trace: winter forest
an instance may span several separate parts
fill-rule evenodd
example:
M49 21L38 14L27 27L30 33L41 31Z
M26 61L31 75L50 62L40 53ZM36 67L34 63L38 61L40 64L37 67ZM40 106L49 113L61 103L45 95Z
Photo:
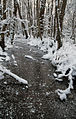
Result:
M0 0L0 119L76 119L76 0Z

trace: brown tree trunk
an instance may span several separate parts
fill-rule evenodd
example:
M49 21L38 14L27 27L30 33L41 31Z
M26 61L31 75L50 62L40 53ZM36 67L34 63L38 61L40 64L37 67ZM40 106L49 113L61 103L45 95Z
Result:
M40 28L40 0L37 0L36 3L36 9L37 21L37 38L40 37L42 39Z
M46 0L41 0L41 4L40 13L40 27L41 35L43 35L44 27L43 22L44 18L44 14L45 10Z
M62 43L61 38L59 26L59 19L57 11L57 6L56 8L57 20L57 31L56 40L58 44L57 49L61 49L59 48L62 47Z
M10 31L11 40L11 44L13 44L14 37L15 33L14 34L15 28L15 19L13 19L11 27L11 33ZM17 17L17 4L16 0L14 0L14 6L13 17Z
M1 45L3 51L5 51L5 33L4 33L6 29L6 24L4 24L2 30L1 37L1 41L0 45ZM3 0L3 16L2 20L5 20L6 18L6 11L5 13L6 7L6 0Z
M13 26L13 31L12 35L11 44L13 44L14 36L15 26L15 17L16 19L17 17L17 11L18 9L18 13L21 20L22 18L20 8L18 3L17 0L14 0L14 13L13 11L14 18L15 16ZM26 35L26 40L28 37L28 36L27 32L25 28L25 24L22 22L21 22L23 30L23 35Z
M56 22L57 17L56 8L56 0L55 2L55 14L54 21L54 25L53 36L55 39L56 32L57 20Z
M43 30L44 32L44 27L43 23L44 17L45 8L46 0L37 0L36 2L36 6L37 16L37 20L38 32L37 37L40 37L42 41ZM41 3L41 7L40 5Z
M53 8L53 0L52 0L51 9L51 36L52 38L53 30L53 14L52 16ZM49 19L49 21L50 21L50 20Z
M76 16L76 11L74 11L72 21L72 39L74 42L75 44L75 26L76 22L75 24L76 20L75 22Z
M63 0L62 3L60 0L56 0L55 3L55 12L54 25L54 39L55 37L58 44L58 49L62 46L61 37L61 35L63 27L63 21L65 13L66 3L67 5L67 0Z
M0 1L0 19L1 21L2 9L1 0Z
M62 33L63 25L63 21L65 13L66 6L67 4L67 0L63 0L61 10L60 17L59 15L60 21L60 25L61 31Z
M29 30L28 28L29 34L29 36L31 31L30 30L30 1L28 0L28 5L27 14L28 26Z
M55 2L58 2L56 3L55 4L55 12L54 25L54 39L55 37L58 44L57 49L58 49L62 46L61 37L61 32L59 26L59 15L60 11L59 10L59 0Z
M36 5L35 7L36 0L34 0L34 12L33 25L34 26L33 29L32 34L35 39L36 31L36 27L35 29L36 25L36 21L35 23L36 15Z
M22 27L24 30L23 35L26 35L26 40L28 37L28 35L26 29L24 22L21 22L22 26ZM17 3L18 13L21 20L22 18L20 8L18 2L15 0Z

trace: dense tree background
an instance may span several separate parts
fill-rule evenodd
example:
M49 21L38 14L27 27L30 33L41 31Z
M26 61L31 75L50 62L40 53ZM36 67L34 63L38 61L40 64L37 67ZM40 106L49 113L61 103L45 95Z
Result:
M37 38L39 37L42 41L44 37L50 37L50 40L53 39L58 42L58 50L62 45L62 38L65 37L66 30L68 35L69 32L69 36L74 42L75 44L75 36L76 24L75 26L76 18L76 1L74 0L0 0L0 45L2 48L4 52L5 48L5 40L9 38L12 45L14 38L15 34L19 34L22 33L26 38L33 36L34 38L37 37Z

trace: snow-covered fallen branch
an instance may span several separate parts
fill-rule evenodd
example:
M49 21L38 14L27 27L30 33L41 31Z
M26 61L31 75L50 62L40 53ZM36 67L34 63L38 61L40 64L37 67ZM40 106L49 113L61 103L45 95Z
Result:
M72 74L73 70L71 70L68 76L69 84L68 88L64 90L58 89L57 88L56 92L59 96L61 100L67 99L67 95L71 93L71 89L73 89L73 85Z
M21 78L15 74L11 72L11 71L6 69L5 67L1 66L0 65L0 70L3 74L7 74L11 76L20 82L24 84L28 84L28 83L25 79Z
M17 63L16 59L15 61L15 57L12 53L12 57L14 61L14 65L17 66L18 66Z
M28 55L25 55L25 58L32 59L33 60L37 60L32 57L33 56Z

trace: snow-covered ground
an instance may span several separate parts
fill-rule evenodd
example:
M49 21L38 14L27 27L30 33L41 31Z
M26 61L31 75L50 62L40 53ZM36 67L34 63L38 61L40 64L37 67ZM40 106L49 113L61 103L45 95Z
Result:
M47 59L51 61L53 65L57 67L57 69L55 74L54 72L54 77L57 79L55 80L62 81L64 80L62 78L63 76L68 77L69 83L67 89L63 90L60 89L56 90L56 92L59 96L61 100L66 99L67 99L67 94L69 94L71 89L73 89L73 80L75 75L76 77L76 44L73 44L71 39L67 40L67 38L65 38L63 39L64 43L63 41L63 45L59 50L55 50L57 49L57 44L58 43L54 42L53 38L52 40L49 38L43 38L43 42L39 39L34 39L32 36L28 42L28 44L35 46L38 46L39 49L44 51L46 54L41 58L46 59ZM59 75L57 72L60 72ZM70 41L72 42L69 42ZM66 79L67 81L67 78Z

